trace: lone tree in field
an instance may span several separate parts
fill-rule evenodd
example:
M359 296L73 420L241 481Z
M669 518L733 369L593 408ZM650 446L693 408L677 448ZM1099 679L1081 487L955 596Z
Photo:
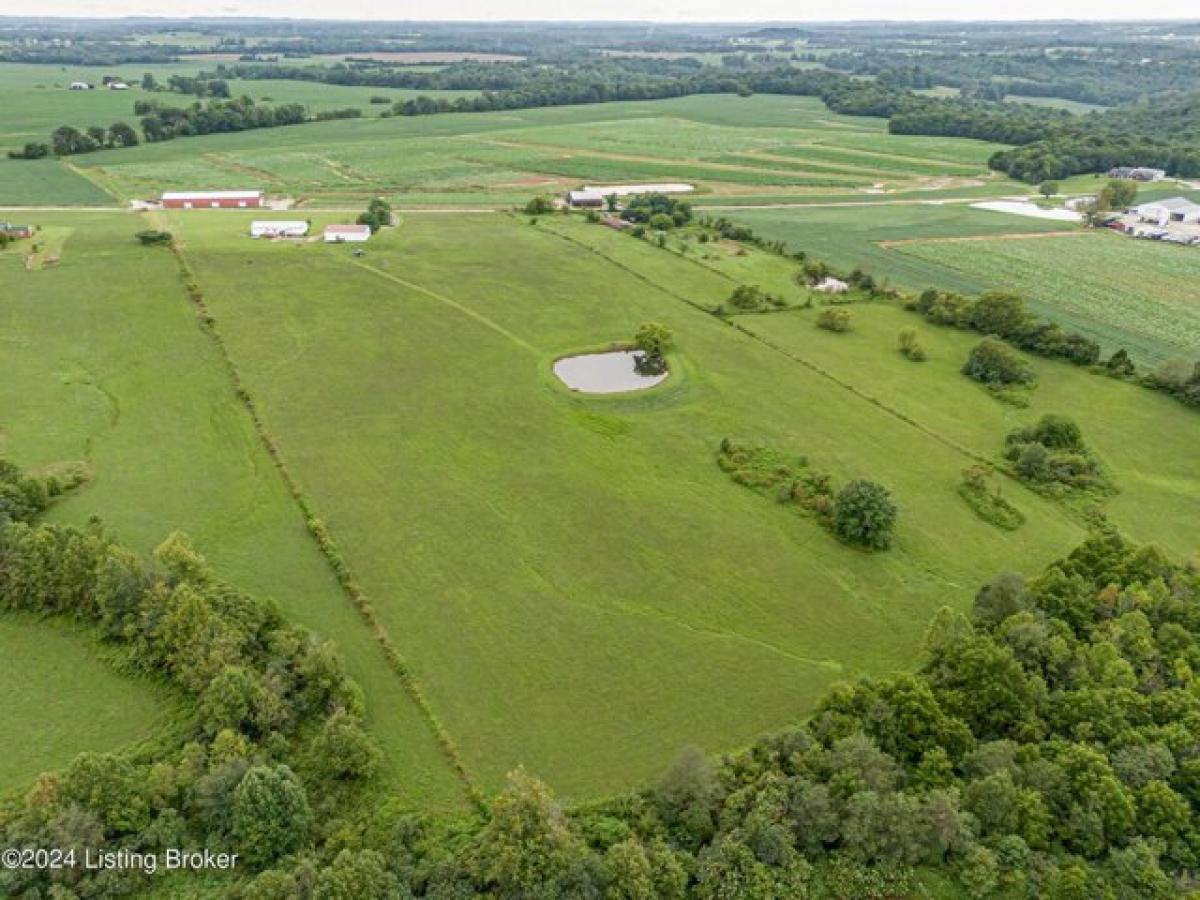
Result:
M963 368L963 373L976 380L989 385L1029 385L1035 381L1035 375L1030 365L1004 342L996 338L989 337L982 341L972 349Z
M1049 180L1042 182L1038 187L1038 191L1044 198L1048 199L1059 192L1060 186L1057 181Z
M844 333L850 329L850 312L844 308L830 307L823 310L819 315L817 321L818 327L837 333Z
M669 352L674 345L673 333L670 328L659 323L642 323L635 336L634 345L641 353L641 357L635 357L634 363L637 373L646 376L662 375L666 370L665 353Z
M392 224L392 209L390 204L382 198L376 198L371 200L366 211L358 217L358 223L368 225L373 234L384 227Z
M897 341L900 353L911 361L921 362L927 360L927 353L920 341L919 335L916 329L912 327L905 327L900 330Z
M833 518L833 528L836 535L846 543L873 549L887 549L891 543L898 511L886 488L874 482L860 479L851 482L838 493L834 503Z
M536 216L548 214L554 212L554 206L553 202L550 198L543 196L539 196L531 199L526 205L522 211L527 215L532 216Z

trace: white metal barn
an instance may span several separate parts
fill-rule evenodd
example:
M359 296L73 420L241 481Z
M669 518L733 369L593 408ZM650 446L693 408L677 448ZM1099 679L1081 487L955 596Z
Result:
M345 242L364 242L369 240L371 236L370 226L363 224L333 224L325 227L324 232L324 241L332 243Z
M286 237L294 238L306 235L309 227L307 221L253 221L250 227L250 235L256 238L267 237L271 238Z
M1141 221L1154 223L1161 226L1172 222L1187 223L1200 221L1200 205L1180 196L1168 199L1146 202L1135 207L1134 211Z

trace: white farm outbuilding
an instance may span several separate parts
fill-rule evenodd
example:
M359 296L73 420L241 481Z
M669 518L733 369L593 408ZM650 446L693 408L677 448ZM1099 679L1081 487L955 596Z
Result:
M1146 202L1135 207L1133 211L1141 221L1153 223L1162 226L1172 222L1183 223L1188 223L1200 221L1200 205L1182 197L1175 197L1166 199Z
M364 224L332 224L325 227L323 234L324 241L332 243L349 242L364 242L369 240L371 236L371 230L369 226Z
M253 221L250 227L250 235L256 238L267 237L272 238L287 237L291 238L302 237L307 234L309 228L308 221Z

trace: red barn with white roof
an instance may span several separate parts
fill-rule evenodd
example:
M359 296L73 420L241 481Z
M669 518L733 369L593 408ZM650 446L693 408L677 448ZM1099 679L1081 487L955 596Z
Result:
M240 190L236 191L210 191L164 192L161 197L161 203L164 208L179 209L200 209L205 208L222 209L261 208L263 204L263 192L259 190Z

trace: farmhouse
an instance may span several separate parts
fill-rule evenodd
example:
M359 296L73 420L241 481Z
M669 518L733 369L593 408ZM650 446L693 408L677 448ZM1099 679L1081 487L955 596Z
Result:
M602 208L605 204L604 195L594 190L585 189L581 190L569 191L567 196L568 204L573 208Z
M161 196L161 203L164 208L178 209L211 208L225 209L234 208L259 208L263 206L263 191L241 190L239 191L212 191L164 192Z
M1160 225L1165 225L1171 222L1188 223L1200 221L1200 205L1181 197L1175 197L1162 200L1150 201L1139 205L1133 210L1140 221L1154 223Z
M332 243L349 242L366 242L371 236L370 226L363 224L333 224L325 227L324 232L324 241Z
M827 276L820 282L813 287L813 290L825 293L833 293L837 294L846 293L849 289L849 284L842 280L831 276Z
M250 235L255 238L266 237L272 238L291 237L301 237L307 234L309 226L308 221L253 221L250 227Z
M26 238L32 237L32 226L9 223L0 221L0 233L11 239Z

